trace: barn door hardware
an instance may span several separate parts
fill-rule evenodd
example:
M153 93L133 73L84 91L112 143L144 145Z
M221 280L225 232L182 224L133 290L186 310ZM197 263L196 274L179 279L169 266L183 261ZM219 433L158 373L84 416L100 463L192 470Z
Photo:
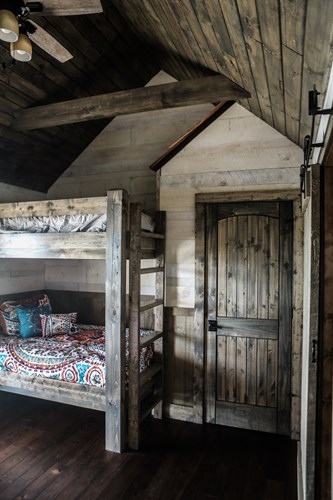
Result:
M312 118L312 122L310 135L306 135L304 138L304 143L303 148L304 158L303 163L300 168L300 187L301 193L306 194L306 173L309 167L309 162L312 158L313 148L320 148L324 146L324 142L313 143L313 139L315 123L315 117L318 115L333 115L333 108L327 109L321 109L318 105L318 96L321 93L317 91L315 85L313 90L309 91L308 96L308 113Z
M317 91L315 85L313 91L309 91L308 99L309 113L310 116L314 116L320 114L320 115L324 115L333 114L333 108L327 109L322 109L318 106L318 102L317 98L319 94L321 93Z

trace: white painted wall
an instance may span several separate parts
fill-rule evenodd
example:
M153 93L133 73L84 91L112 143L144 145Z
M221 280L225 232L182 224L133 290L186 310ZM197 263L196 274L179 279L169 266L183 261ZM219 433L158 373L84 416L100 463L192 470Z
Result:
M194 308L195 287L194 258L195 243L194 227L195 193L212 192L258 191L299 188L299 168L302 161L302 150L267 124L236 103L188 145L166 165L160 170L160 208L167 211L167 248L166 253L167 275L167 306Z

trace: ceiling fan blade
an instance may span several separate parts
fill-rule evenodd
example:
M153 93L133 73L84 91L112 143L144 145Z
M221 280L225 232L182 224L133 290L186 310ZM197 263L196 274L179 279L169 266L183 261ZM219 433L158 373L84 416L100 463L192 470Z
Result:
M43 11L35 14L44 15L66 16L75 15L82 15L98 13L104 12L100 0L73 0L69 2L68 0L40 0L43 7ZM27 7L30 2L26 2Z
M29 38L41 48L50 55L60 62L63 63L67 61L73 57L71 53L52 36L46 31L33 21L29 20L29 23L37 29L34 33L29 33Z

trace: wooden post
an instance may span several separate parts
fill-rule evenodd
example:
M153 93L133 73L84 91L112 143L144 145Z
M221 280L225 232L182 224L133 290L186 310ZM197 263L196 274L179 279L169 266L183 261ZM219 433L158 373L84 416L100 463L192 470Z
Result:
M130 211L130 252L129 275L129 361L128 372L129 376L128 397L128 409L129 415L128 420L128 435L129 447L133 449L138 449L140 441L140 387L139 382L140 372L139 368L140 346L140 295L141 281L140 277L141 257L141 237L141 209L139 204L131 204Z
M324 230L322 236L322 260L321 283L321 294L323 302L322 309L322 323L320 331L319 344L319 358L320 362L319 366L318 383L319 388L318 441L319 439L318 488L317 495L320 500L332 497L332 422L333 408L332 404L333 374L333 281L333 136L332 138L330 149L322 171L323 179L323 192L324 198L321 204L323 212L324 222Z
M205 288L205 293L207 304L207 324L209 320L217 320L216 288L217 286L217 211L216 204L206 204L206 227L207 241L205 245L206 249L206 257L207 261L206 268L206 280L207 284ZM211 331L207 328L203 333L206 340L206 362L205 385L205 421L209 423L215 423L216 413L216 359L217 353L216 344L217 340L216 335L216 331Z
M195 240L195 289L196 289L194 325L194 362L193 385L193 401L194 423L203 423L203 390L204 376L203 372L204 366L204 337L205 315L205 234L205 203L196 203Z
M155 308L154 315L154 330L157 331L163 332L163 337L155 342L155 352L156 356L159 356L163 366L161 377L162 393L163 400L157 404L153 411L154 417L157 418L162 418L164 411L164 407L165 403L164 398L165 393L164 388L165 360L166 338L166 334L164 328L164 303ZM156 272L155 289L155 300L164 300L165 276L165 272ZM165 238L156 240L156 268L160 267L164 269L165 263ZM157 216L156 225L156 233L166 235L166 212L159 212Z
M292 203L281 201L279 205L280 209L280 263L279 267L280 271L279 280L280 285L279 302L279 364L278 368L279 380L277 389L278 393L278 407L277 428L278 434L283 434L290 435L290 407L291 375L291 354L292 328L292 316L291 312L292 296L293 272L293 257L292 236L293 224Z
M108 451L121 452L125 445L125 427L126 423L125 406L125 325L126 303L126 232L128 224L128 194L123 190L114 190L107 193L107 233L106 256L106 294L105 301L106 383L105 445Z

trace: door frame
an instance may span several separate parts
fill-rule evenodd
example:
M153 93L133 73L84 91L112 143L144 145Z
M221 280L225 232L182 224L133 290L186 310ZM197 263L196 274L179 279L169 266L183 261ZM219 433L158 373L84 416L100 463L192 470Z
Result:
M300 433L300 407L301 385L301 360L303 285L303 219L301 207L301 197L298 190L276 190L259 192L252 191L242 192L198 193L195 197L195 303L194 330L194 354L193 406L196 423L203 423L205 419L204 410L205 386L205 349L208 326L208 320L206 295L207 285L207 270L205 253L206 241L206 205L212 203L276 201L293 201L293 285L292 304L293 310L292 329L291 380L291 415L290 436L294 439L299 439Z

